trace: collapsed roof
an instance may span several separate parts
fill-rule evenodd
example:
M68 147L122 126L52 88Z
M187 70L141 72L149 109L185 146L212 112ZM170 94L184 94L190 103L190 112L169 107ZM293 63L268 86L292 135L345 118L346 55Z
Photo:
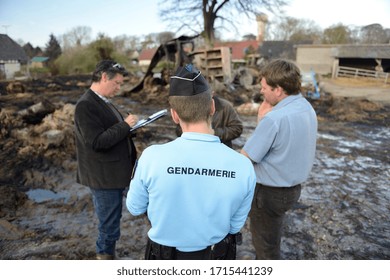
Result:
M191 53L195 48L193 40L200 35L199 34L194 36L187 36L183 35L177 38L172 39L161 45L159 47L156 51L146 72L144 76L140 82L133 88L128 92L130 93L134 92L138 92L143 89L144 85L145 78L153 74L152 70L155 68L160 60L165 57L166 60L175 62L175 68L184 64L191 62L191 58L185 53L183 46L189 44L192 46Z

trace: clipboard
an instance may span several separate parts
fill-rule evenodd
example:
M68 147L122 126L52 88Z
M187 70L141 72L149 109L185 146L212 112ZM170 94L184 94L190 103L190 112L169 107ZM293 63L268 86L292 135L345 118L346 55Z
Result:
M167 115L168 114L168 110L167 109L163 109L149 116L148 118L140 120L130 129L130 132L132 132L153 122Z

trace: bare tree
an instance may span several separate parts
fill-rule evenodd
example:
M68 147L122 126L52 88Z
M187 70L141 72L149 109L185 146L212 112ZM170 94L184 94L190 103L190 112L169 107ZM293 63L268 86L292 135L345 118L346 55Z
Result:
M299 19L291 17L281 17L277 21L273 23L272 32L273 36L272 40L279 40L297 42L301 42L306 41L315 43L319 42L319 38L321 37L322 31L321 29L314 21L305 19Z
M144 49L157 48L159 45L158 34L160 33L151 33L146 35L145 35L141 41L141 48Z
M238 19L237 15L249 17L254 16L261 13L260 9L273 13L280 10L281 7L287 4L288 0L160 0L160 16L162 20L170 22L172 27L176 27L178 31L183 30L188 30L197 34L202 33L208 46L212 45L215 39L215 30L218 28L226 28L231 27L237 30L236 25Z
M329 27L324 30L322 39L322 43L327 44L348 44L353 42L352 39L351 34L352 32L349 27L340 23Z
M361 43L368 44L385 44L389 42L389 38L385 29L383 29L382 25L378 24L371 24L361 28Z
M68 32L63 35L63 40L64 48L72 47L76 46L78 47L82 46L82 45L90 42L91 38L92 28L85 26L77 26Z
M351 44L359 44L361 40L360 38L361 28L361 27L354 25L349 25L348 27L350 31L350 36Z
M175 38L175 34L172 32L162 32L157 35L157 38L160 45L166 43L166 42L171 40Z
M140 40L141 39L136 36L121 35L119 36L114 37L113 41L115 48L116 51L122 54L126 54L130 51L132 52L137 50L141 48Z

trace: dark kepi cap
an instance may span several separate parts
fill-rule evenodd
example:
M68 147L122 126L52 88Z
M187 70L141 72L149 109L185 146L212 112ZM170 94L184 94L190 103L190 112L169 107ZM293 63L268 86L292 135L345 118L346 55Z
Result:
M174 76L171 77L170 82L170 87L169 96L191 96L206 92L207 91L212 92L207 81L204 77L199 70L197 70L192 64L188 64L183 67L179 67L176 72Z

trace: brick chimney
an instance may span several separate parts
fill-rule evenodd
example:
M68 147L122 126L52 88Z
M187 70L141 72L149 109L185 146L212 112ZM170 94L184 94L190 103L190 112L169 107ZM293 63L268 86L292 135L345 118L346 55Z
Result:
M256 15L256 19L258 28L258 32L257 39L259 45L261 45L263 43L265 34L266 24L268 21L268 17L267 15L263 13L260 13Z

